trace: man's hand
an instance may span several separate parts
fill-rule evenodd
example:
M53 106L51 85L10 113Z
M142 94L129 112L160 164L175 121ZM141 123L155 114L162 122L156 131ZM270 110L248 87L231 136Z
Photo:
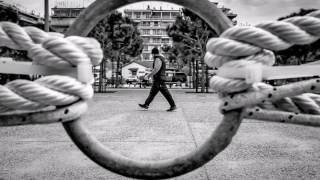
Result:
M149 80L151 76L151 74L149 74L144 77L145 80Z

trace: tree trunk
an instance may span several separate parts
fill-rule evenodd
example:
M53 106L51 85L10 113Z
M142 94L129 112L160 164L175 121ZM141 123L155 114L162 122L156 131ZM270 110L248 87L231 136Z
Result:
M206 76L205 81L205 85L206 93L209 93L209 70L207 65L205 65L205 70L206 68L205 73L205 78Z
M119 84L119 70L120 60L120 56L118 56L117 59L116 72L116 88L118 88Z
M195 62L196 61L192 60L192 88L195 88L196 82L196 77L195 79L196 75Z
M102 61L100 65L100 69L99 80L99 85L98 92L101 93L103 92L103 83L104 69L105 68L104 65L104 61Z
M201 93L204 93L205 91L205 84L206 80L205 71L206 71L205 67L204 58L201 57L200 62L201 60Z
M112 87L114 87L115 83L115 60L113 56L112 58Z
M197 60L195 61L196 65L195 63L196 68L195 73L196 73L195 80L195 84L196 92L198 92L199 82L199 61Z

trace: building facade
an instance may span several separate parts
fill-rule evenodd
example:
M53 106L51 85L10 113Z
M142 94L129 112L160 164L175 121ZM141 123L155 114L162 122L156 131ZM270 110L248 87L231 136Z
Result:
M15 5L1 1L0 2L0 18L1 20L10 21L14 23L18 24L21 26L33 26L44 29L43 28L44 26L44 18L39 15L36 14L35 11L28 12L24 10L21 9Z
M140 32L144 42L144 46L143 51L141 57L142 60L151 60L151 50L155 47L161 50L161 47L165 45L172 45L172 39L167 35L166 28L170 25L174 23L177 16L181 14L181 9L172 9L152 8L151 9L149 5L146 9L126 9L123 11L124 15L129 17L138 23L138 29ZM55 6L57 7L52 8L51 23L50 25L53 30L57 32L64 33L68 28L85 8L73 8L59 7ZM234 19L237 15L231 12L229 8L222 7L220 8L236 25L236 21ZM213 1L213 4L217 6L219 4Z
M127 79L131 77L139 77L144 76L149 73L151 72L152 66L152 62L142 61L134 61L124 65L122 69L122 77L123 79Z
M167 26L172 25L175 21L176 17L182 13L181 9L171 9L171 10L159 8L160 9L153 8L151 9L149 5L146 9L125 9L124 14L129 17L135 21L139 23L138 28L140 32L143 39L144 45L142 56L142 60L152 60L151 54L151 50L155 47L161 51L161 47L165 45L172 46L172 39L168 35L166 31ZM237 15L231 12L230 8L221 7L220 9L232 20L234 24L238 23L234 19ZM216 6L219 4L216 2L211 2Z
M50 10L52 10L50 27L55 31L57 32L64 33L73 23L77 17L78 17L82 10L86 9L84 8L68 8L62 7L64 8L57 7L55 7Z
M151 60L151 50L155 47L161 50L162 45L172 45L172 39L167 35L166 30L167 26L174 23L177 16L181 14L181 10L173 9L169 10L160 8L161 9L151 9L149 6L145 9L125 9L124 14L129 17L135 21L139 23L138 28L140 32L144 42L143 46L144 46L142 54L142 60Z

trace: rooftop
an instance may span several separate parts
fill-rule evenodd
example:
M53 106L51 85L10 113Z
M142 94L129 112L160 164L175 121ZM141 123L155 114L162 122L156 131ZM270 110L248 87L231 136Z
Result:
M152 68L153 66L153 61L146 61L134 60L136 61L132 61L124 65L125 66L126 66L132 63L136 63L147 68Z

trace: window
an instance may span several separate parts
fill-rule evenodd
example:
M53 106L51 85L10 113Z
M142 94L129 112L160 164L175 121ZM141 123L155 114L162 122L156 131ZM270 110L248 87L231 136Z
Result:
M179 17L179 13L177 12L172 12L171 15L172 17L171 18L175 19L178 15Z
M146 19L150 18L151 13L149 12L143 12L142 14L144 18L148 18Z
M161 35L161 30L159 29L154 29L153 32L154 35Z
M71 16L73 17L77 17L80 13L80 11L78 10L71 10Z
M137 74L137 70L132 70L131 73L132 71L132 76L136 76Z
M160 43L161 41L161 39L159 38L154 38L153 41L153 43Z
M131 18L133 17L133 13L131 12L126 12L126 15Z
M148 38L143 38L143 43L149 43L150 41L150 39Z
M140 25L145 26L150 26L150 22L142 22L142 24Z
M154 26L157 26L155 27L159 26L159 22L155 21L154 24Z
M166 39L162 39L162 43L164 43L168 44L169 43L169 39L167 37Z
M144 29L146 30L142 30L142 34L145 35L146 35L150 34L150 30L148 29Z
M161 18L161 13L159 12L153 12L152 14L152 18Z
M138 18L139 20L140 16L140 13L136 13L138 12L134 13L136 18Z
M162 21L161 26L164 26L166 27L171 24L168 22L163 22Z
M162 18L165 19L170 19L170 12L163 12L162 14Z

